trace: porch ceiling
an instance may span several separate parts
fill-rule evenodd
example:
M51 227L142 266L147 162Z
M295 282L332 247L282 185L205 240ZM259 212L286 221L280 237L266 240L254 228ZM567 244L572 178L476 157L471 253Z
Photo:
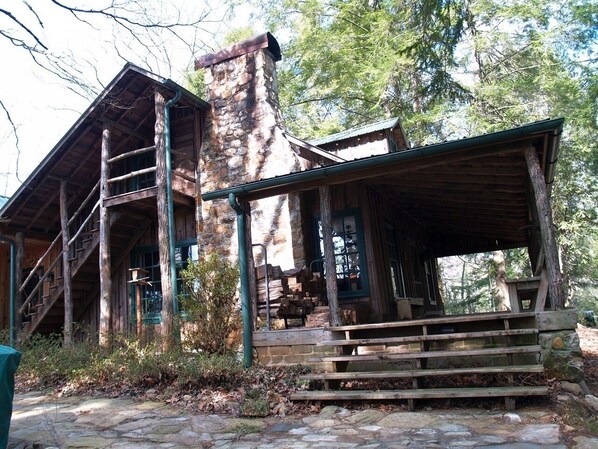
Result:
M529 179L523 150L531 145L537 151L548 185L552 182L563 119L541 121L495 133L346 162L254 182L204 194L201 198L208 200L227 197L231 194L250 200L286 193L311 190L322 184L364 183L371 186L387 201L402 209L422 225L432 238L436 257L526 246L531 222L531 213L529 203Z
M386 199L404 211L424 227L433 240L435 256L442 256L526 246L530 220L528 204L528 178L525 160L521 152L502 154L493 154L471 160L440 162L436 165L414 170L396 175L391 174L372 179L368 182Z

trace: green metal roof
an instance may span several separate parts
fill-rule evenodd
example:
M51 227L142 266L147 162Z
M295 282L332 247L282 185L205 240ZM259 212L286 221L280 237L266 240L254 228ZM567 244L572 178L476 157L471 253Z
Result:
M393 129L399 125L399 117L395 117L380 122L350 129L338 133L307 141L313 145L318 146L333 142L351 138L367 134L378 131L389 129Z
M260 180L210 192L204 193L201 198L205 201L228 198L231 193L240 197L251 194L262 197L267 197L269 189L284 189L289 192L293 191L293 186L306 182L314 182L323 181L330 176L347 175L354 171L365 169L372 169L415 159L446 154L470 148L509 142L514 140L529 138L542 133L549 133L550 137L548 142L546 176L547 182L551 182L554 170L553 166L555 161L564 118L553 119L535 122L510 129L458 140L429 145L392 153L385 154L312 169Z

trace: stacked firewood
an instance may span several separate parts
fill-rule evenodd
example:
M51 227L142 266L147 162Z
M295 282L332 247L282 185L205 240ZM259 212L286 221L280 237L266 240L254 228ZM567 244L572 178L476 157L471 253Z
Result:
M321 303L324 284L318 273L313 273L304 268L283 271L277 266L269 265L267 267L263 265L256 268L258 315L262 318L266 318L266 306L267 292L269 292L270 306L270 317L275 318L301 318L311 313L315 307ZM266 284L266 269L268 273L268 288Z

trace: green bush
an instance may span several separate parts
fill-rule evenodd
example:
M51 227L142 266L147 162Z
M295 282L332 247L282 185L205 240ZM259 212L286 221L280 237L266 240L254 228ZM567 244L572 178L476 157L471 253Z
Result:
M239 276L238 269L219 255L212 254L196 262L192 262L182 273L185 291L180 300L183 309L186 313L189 321L185 328L184 346L189 349L202 351L212 354L224 354L231 349L230 337L240 326L240 313L238 308L236 295Z

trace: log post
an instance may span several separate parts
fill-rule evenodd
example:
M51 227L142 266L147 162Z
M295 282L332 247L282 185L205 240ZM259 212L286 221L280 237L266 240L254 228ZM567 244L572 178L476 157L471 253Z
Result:
M15 260L15 287L16 285L15 294L15 325L17 341L19 338L19 333L21 332L23 320L23 315L20 311L22 305L23 295L19 290L23 281L23 270L24 246L24 232L17 232L15 236L16 251Z
M111 301L111 292L112 288L111 275L110 244L110 213L108 207L105 206L105 200L110 196L109 173L109 165L108 161L110 157L111 145L111 130L108 124L104 124L102 136L101 156L100 201L99 250L100 290L100 310L99 341L101 346L106 347L110 347L111 343L111 322L112 318Z
M70 240L67 193L67 180L60 180L60 210L62 237L63 280L64 310L64 346L71 346L73 343L73 309L72 286L71 268L70 257L71 259L69 240Z
M164 108L166 100L163 92L156 90L155 95L155 114L156 118L155 125L156 169L157 201L159 255L161 279L162 301L161 325L163 349L165 351L172 349L175 345L174 334L174 311L173 292L172 283L177 281L172 279L171 270L170 242L168 230L167 189L167 177L165 137L165 126Z
M331 323L334 327L342 325L338 301L338 292L336 272L336 265L334 253L332 219L330 186L326 185L319 186L320 206L320 210L324 250L325 273L326 289L331 318Z
M525 157L537 208L543 249L544 249L545 261L548 274L548 287L552 309L562 309L564 306L564 298L562 282L562 275L560 269L557 244L554 229L551 207L549 201L546 183L535 148L531 145L525 149Z

